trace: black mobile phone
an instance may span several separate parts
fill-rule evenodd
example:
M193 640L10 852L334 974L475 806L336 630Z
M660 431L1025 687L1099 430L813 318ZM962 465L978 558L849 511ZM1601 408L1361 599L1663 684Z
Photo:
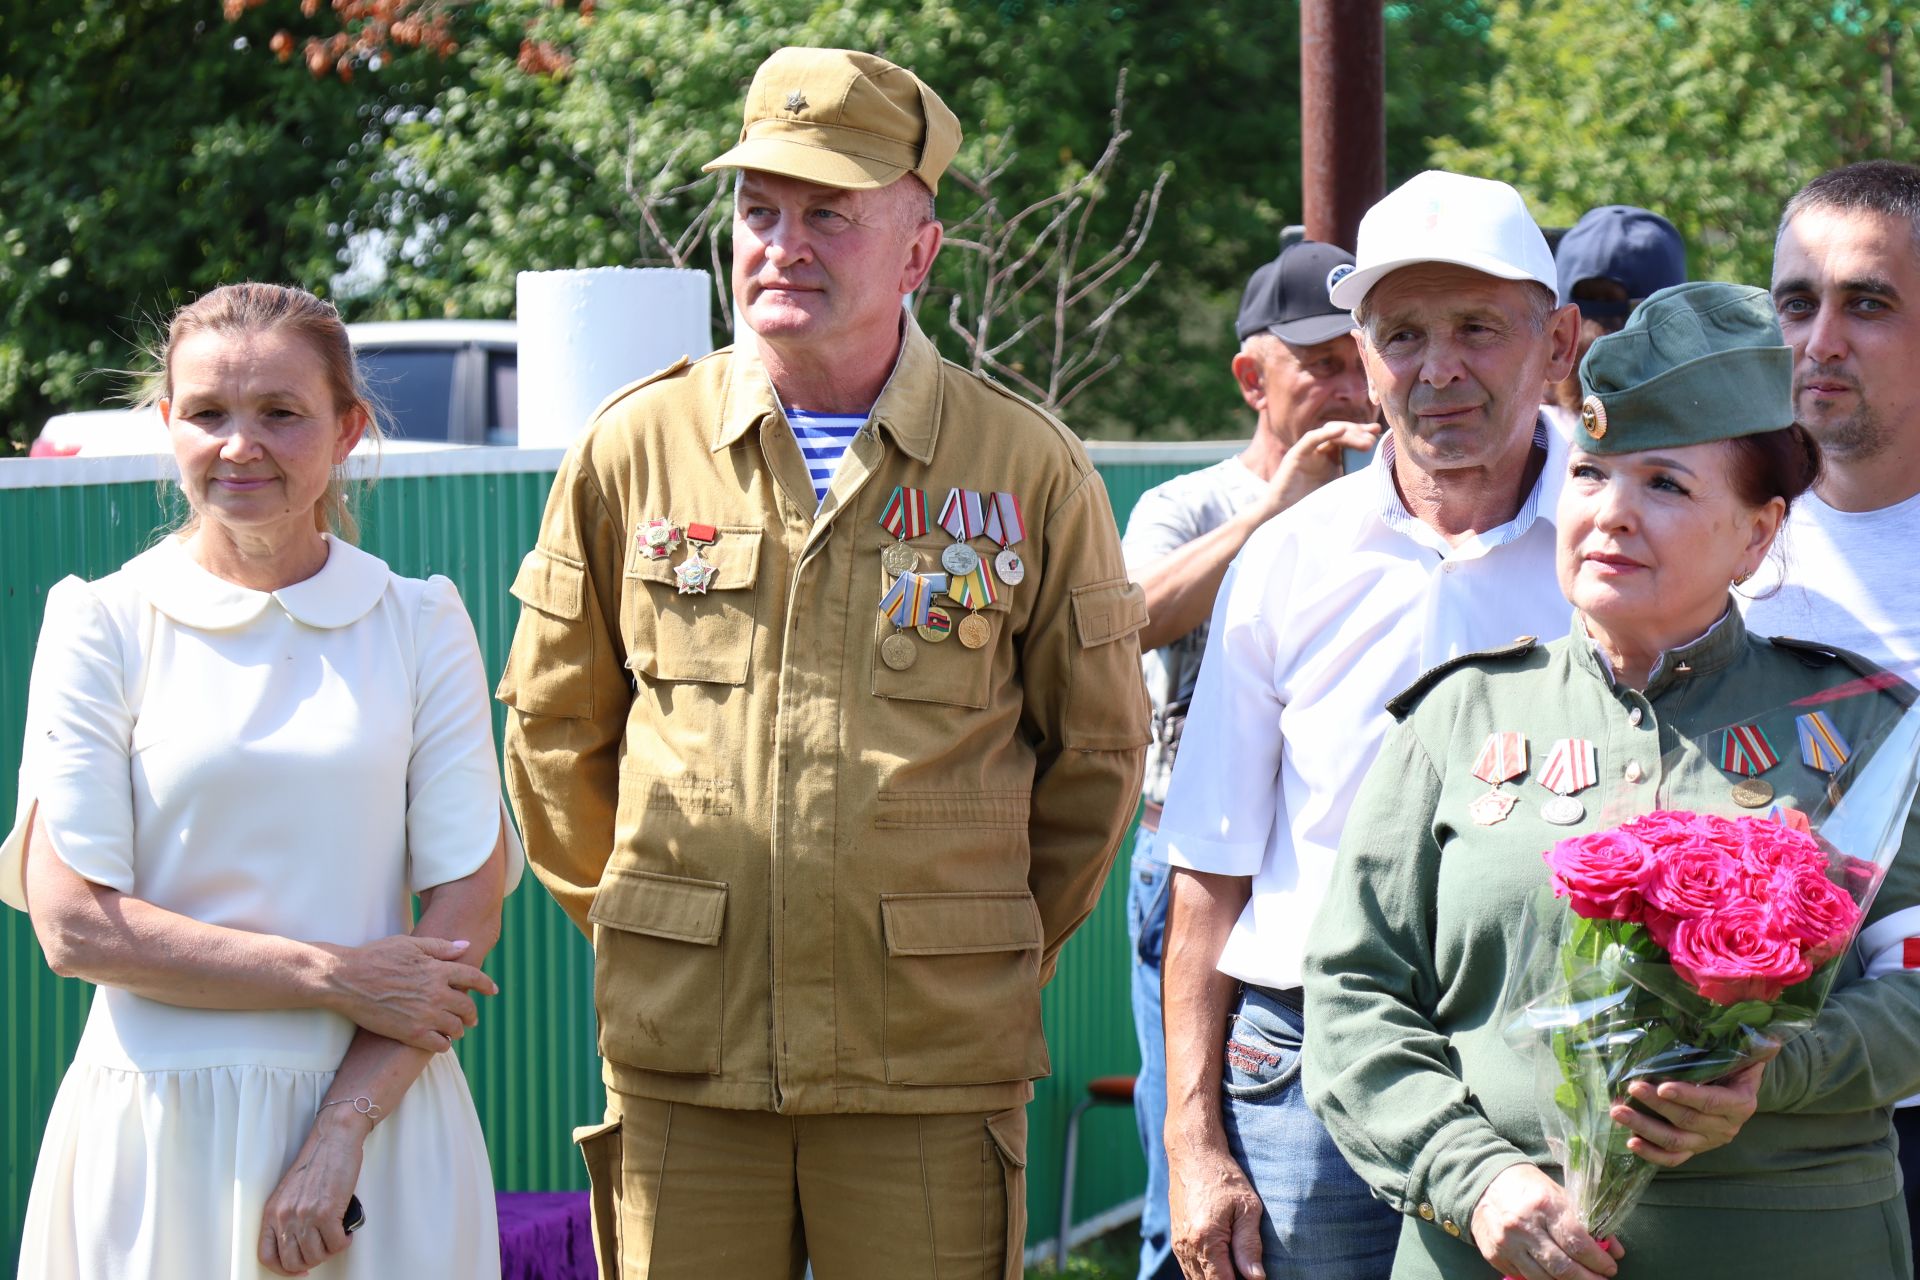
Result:
M343 1229L350 1235L365 1223L365 1214L362 1204L356 1195L351 1195L343 1217Z

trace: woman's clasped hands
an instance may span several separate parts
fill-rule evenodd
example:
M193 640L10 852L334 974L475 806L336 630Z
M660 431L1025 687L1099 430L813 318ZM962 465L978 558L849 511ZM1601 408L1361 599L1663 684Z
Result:
M322 946L332 960L327 973L325 1006L371 1032L425 1051L443 1052L477 1023L478 1011L471 993L498 995L498 985L478 967L460 962L470 945L467 941L397 934L358 947Z

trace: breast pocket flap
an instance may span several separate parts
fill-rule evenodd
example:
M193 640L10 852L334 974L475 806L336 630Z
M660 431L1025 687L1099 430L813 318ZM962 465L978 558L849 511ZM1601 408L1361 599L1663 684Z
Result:
M1042 925L1037 906L1029 893L981 893L883 894L882 907L888 953L893 956L946 955L1037 949L1043 944Z
M716 573L708 588L709 592L749 589L756 584L762 534L758 529L720 527L717 541L699 547L700 557L715 567ZM665 586L677 586L676 570L691 554L690 546L685 545L668 557L655 559L637 545L630 551L627 576Z
M589 919L609 928L707 946L717 945L721 938L728 888L727 884L609 867L590 907Z

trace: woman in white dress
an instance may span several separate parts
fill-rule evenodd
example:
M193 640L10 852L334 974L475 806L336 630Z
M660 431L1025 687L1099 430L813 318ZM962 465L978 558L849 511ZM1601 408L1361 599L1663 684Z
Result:
M247 283L216 290L175 315L168 336L159 399L192 515L189 525L99 582L65 579L50 592L32 676L17 824L0 849L0 899L28 912L52 968L100 986L42 1142L22 1244L20 1275L35 1280L172 1280L312 1274L342 1280L462 1280L499 1275L492 1179L475 1111L451 1044L477 1019L472 994L497 990L478 966L498 935L501 899L520 874L519 844L503 817L486 687L474 631L450 581L404 579L352 544L337 471L372 420L335 310L300 290ZM365 1223L350 1235L343 1220L357 1192Z

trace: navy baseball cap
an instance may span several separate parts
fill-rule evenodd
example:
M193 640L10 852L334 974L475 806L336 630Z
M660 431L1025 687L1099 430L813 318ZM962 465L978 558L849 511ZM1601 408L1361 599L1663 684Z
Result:
M1349 311L1334 306L1329 296L1329 274L1340 267L1352 268L1353 256L1336 246L1304 239L1286 247L1276 258L1256 269L1245 286L1235 330L1241 340L1258 333L1270 333L1295 346L1313 346L1350 332L1354 325Z
M1666 219L1646 209L1624 205L1608 205L1591 209L1562 237L1556 252L1559 304L1578 303L1583 315L1602 317L1625 316L1633 306L1665 288L1686 282L1685 246L1676 228ZM1574 298L1573 289L1581 282L1598 279L1610 280L1625 289L1627 302Z

